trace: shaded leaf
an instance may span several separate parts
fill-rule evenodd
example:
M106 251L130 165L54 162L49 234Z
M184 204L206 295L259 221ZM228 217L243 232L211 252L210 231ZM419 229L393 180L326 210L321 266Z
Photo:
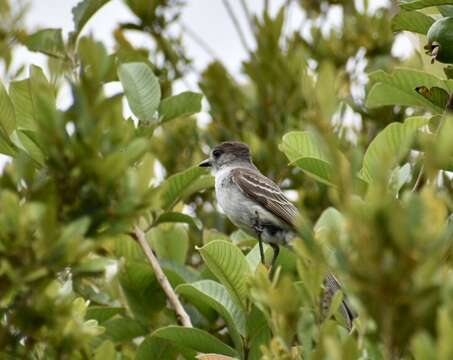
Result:
M32 98L30 92L29 83L29 79L24 80L11 82L9 87L10 95L12 102L13 102L16 116L17 125L17 129L22 130L20 129L31 130L37 130L36 121L35 123L33 108Z
M217 338L210 334L200 329L176 326L169 326L158 329L152 333L152 337L156 337L168 340L174 343L178 346L181 346L198 352L207 353L217 353L230 356L237 357L238 353L234 349L227 345Z
M160 102L161 94L160 86L158 80L148 65L144 63L126 63L120 65L118 69L118 76L123 86L130 107L135 116L141 121L148 123L153 122L155 119L154 115Z
M86 24L90 19L102 6L106 4L110 0L81 0L72 10L74 26L74 31L71 35L71 39L75 42L78 36Z
M158 217L153 225L157 225L163 223L185 223L196 228L200 230L202 228L202 224L200 220L191 216L182 213L176 212L165 212Z
M230 293L234 301L244 309L246 308L248 293L246 282L248 277L250 276L250 269L246 259L245 258L240 249L231 243L221 240L215 240L210 242L201 248L199 250L206 264L210 270L226 288Z
M137 321L129 318L115 318L110 320L109 320L103 324L106 330L105 335L113 341L116 342L123 342L131 340L139 336L147 335L148 330Z
M102 306L91 306L87 309L86 318L89 319L93 319L97 321L101 324L114 316L118 314L122 314L124 312L124 308L120 307Z
M445 109L449 99L449 95L444 89L437 87L433 87L429 89L426 86L416 87L416 91L421 95L430 101L430 102L439 107Z
M168 227L154 227L148 232L147 236L151 244L159 259L171 260L182 265L184 264L188 252L189 240L186 230L180 226L172 225Z
M202 95L199 93L191 92L187 91L180 94L163 99L159 106L159 116L162 123L164 123L175 118L186 117L201 111L201 105Z
M138 360L158 359L167 360L176 359L178 352L174 345L171 342L161 338L151 336L147 336L143 342L138 346L135 359Z

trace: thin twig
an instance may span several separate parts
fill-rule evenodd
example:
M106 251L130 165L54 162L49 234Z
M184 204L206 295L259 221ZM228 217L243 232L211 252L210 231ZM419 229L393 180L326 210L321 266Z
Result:
M414 192L418 191L419 188L423 177L424 165L423 163L421 167L415 183L411 191Z
M146 239L145 234L138 226L134 227L133 235L139 243L149 262L154 272L159 283L167 296L168 299L174 309L181 324L185 327L193 327L189 316L183 307L177 295L169 282L160 265L156 257L150 247Z
M234 13L232 8L228 1L229 0L222 0L225 7L228 13L229 17L230 17L237 32L239 36L241 42L245 49L249 52L250 52L250 50L247 44L244 33L243 32L238 20Z
M246 0L241 0L240 2L243 9L244 14L249 24L250 30L252 33L253 35L255 32L255 27L254 23L253 18L246 2Z
M214 59L219 59L215 52L208 44L204 39L197 34L185 24L181 22L181 28L185 33L188 36L202 49L209 55Z

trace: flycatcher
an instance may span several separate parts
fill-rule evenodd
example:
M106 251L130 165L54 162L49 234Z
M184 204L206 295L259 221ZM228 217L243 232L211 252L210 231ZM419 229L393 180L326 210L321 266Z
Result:
M247 145L239 142L232 141L219 144L212 150L208 159L199 164L200 167L211 167L215 177L215 191L218 204L233 223L245 232L258 239L260 250L261 260L264 264L263 242L268 243L274 250L271 266L274 267L279 251L279 245L288 245L295 236L295 230L294 225L299 213L297 209L286 197L278 186L259 171L252 161L250 151ZM336 278L329 273L324 281L325 290L321 302L323 312L329 308L331 300L336 291L341 288ZM341 311L350 328L354 315L345 298L341 307Z

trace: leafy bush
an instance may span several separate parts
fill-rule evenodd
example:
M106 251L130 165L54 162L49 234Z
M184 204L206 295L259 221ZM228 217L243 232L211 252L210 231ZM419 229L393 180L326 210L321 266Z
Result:
M117 25L113 52L81 31L89 19L109 1L83 0L73 9L74 29L66 38L60 29L25 30L22 20L26 10L0 0L0 55L6 72L0 88L0 152L11 158L0 176L0 353L4 358L187 359L453 359L452 207L453 129L453 66L436 63L442 34L428 40L429 56L416 54L403 60L392 55L396 31L411 31L425 36L437 18L453 15L452 1L406 0L372 12L358 8L353 1L302 1L286 4L273 16L265 6L262 16L248 17L256 45L242 66L247 83L241 84L217 59L199 74L199 86L208 103L211 122L199 128L193 115L201 111L202 94L188 91L173 95L173 84L192 70L182 42L169 28L178 23L184 4L180 1L124 0L137 22ZM257 166L292 194L305 219L298 227L299 235L291 249L282 249L274 277L261 262L256 240L235 229L215 207L212 177L196 165L205 155L206 147L235 138L251 145ZM350 333L337 312L344 294L337 292L326 315L319 306L323 279L328 270L338 275L358 316ZM18 45L47 56L46 70L34 65L12 71L12 60ZM285 16L297 5L304 11L310 36L285 32ZM343 26L325 31L322 25L333 7L341 10ZM129 31L137 31L153 41L153 49L136 48L128 39ZM71 102L65 110L57 106L57 96L65 85L70 88ZM105 85L120 81L123 92L109 96ZM124 99L133 115L125 120ZM264 248L268 262L273 249ZM442 53L442 63L453 62ZM164 179L154 171L163 168ZM358 118L356 127L347 121Z

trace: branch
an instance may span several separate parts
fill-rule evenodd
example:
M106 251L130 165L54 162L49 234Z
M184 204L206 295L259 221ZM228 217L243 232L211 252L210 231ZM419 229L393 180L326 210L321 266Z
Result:
M169 282L160 265L156 257L150 247L145 237L145 233L137 226L134 226L133 236L139 243L148 260L152 267L158 281L167 296L168 299L174 309L181 324L186 327L193 327L189 316L183 307L177 295Z
M246 51L250 52L250 50L247 44L244 33L243 32L238 20L234 13L232 8L228 1L229 0L223 0L223 3L228 13L229 17L230 17L237 32L239 36L240 40Z

